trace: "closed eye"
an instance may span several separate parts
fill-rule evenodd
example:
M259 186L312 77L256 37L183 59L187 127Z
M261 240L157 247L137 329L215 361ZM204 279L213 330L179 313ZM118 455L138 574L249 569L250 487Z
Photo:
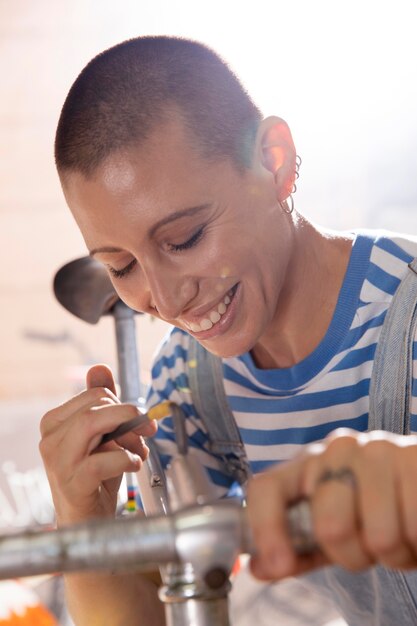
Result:
M204 232L204 226L202 226L191 238L184 242L179 244L168 244L171 251L177 252L185 250L191 248L197 244L203 236Z
M125 267L118 270L108 265L108 269L111 275L115 278L122 278L126 276L133 268L136 265L137 261L136 259L132 259L129 264L125 266Z

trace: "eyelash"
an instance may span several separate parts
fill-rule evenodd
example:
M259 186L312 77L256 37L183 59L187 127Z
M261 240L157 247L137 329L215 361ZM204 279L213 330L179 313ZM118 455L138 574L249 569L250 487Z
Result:
M122 278L128 274L133 268L136 264L136 259L132 259L132 260L128 265L118 271L110 266L108 266L109 271L112 276L116 278Z
M201 227L192 237L185 242L180 244L169 244L170 250L176 252L182 251L191 248L197 244L200 240L203 235L204 231L204 227Z
M180 244L169 244L171 251L175 252L179 252L184 250L189 249L196 245L202 237L204 232L204 227L201 227L192 237L185 242ZM119 279L124 277L130 273L130 272L136 264L136 259L132 259L130 263L122 269L118 270L108 265L109 273L115 278Z

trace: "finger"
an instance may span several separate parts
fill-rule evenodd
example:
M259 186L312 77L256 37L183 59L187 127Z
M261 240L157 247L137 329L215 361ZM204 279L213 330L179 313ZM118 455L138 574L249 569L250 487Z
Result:
M296 501L300 496L300 477L302 473L303 461L284 463L278 468L254 478L248 485L248 515L257 554L254 563L258 576L267 579L276 579L293 574L296 570L298 561L292 545L288 528L287 509L289 503Z
M354 571L368 567L373 562L361 541L358 512L356 486L351 482L340 480L330 480L323 483L319 480L313 496L310 500L314 535L322 551L330 561L348 569ZM339 470L335 469L333 473L336 477Z
M120 449L107 452L101 452L91 455L83 460L72 477L70 488L76 497L96 497L97 490L101 484L112 479L118 478L125 472L138 472L142 466L142 459L137 455L127 450L119 448Z
M61 405L47 412L43 417L40 423L41 436L43 437L60 427L62 423L77 412L101 400L102 398L107 397L115 404L120 402L111 390L105 387L94 387L81 392Z
M311 510L314 533L320 548L330 561L353 571L368 567L372 561L363 544L360 532L360 521L358 513L357 494L358 485L353 468L359 450L357 434L349 429L338 429L325 438L326 446L322 453L311 457L308 461L306 484L305 488L310 497Z
M104 364L99 364L90 368L87 374L86 378L87 388L90 389L96 387L107 387L116 397L117 393L116 390L116 386L112 372L109 367Z
M74 448L78 449L82 455L89 454L100 445L104 434L108 433L114 430L122 424L131 420L141 414L136 406L129 404L105 404L100 406L92 406L87 410L76 415L74 421L72 438L73 436ZM136 428L136 437L138 432L146 433L149 429L149 425L146 421L142 426Z
M144 437L135 433L129 433L121 438L116 440L117 444L121 447L129 450L134 453L139 455L143 460L147 459L149 455L149 448L146 444Z
M400 502L400 507L402 522L402 527L406 540L412 551L414 556L413 567L417 566L417 507L416 488L417 466L417 445L412 445L409 449L404 449L399 464L398 491Z
M103 435L112 431L124 422L126 422L139 415L139 409L131 404L115 404L105 399L97 400L93 404L74 414L62 424L61 428L44 439L40 446L42 456L47 463L49 458L60 458L59 468L63 471L72 474L73 468L79 464L85 456L90 454L101 445ZM143 446L138 442L136 446L138 454ZM146 423L143 428L145 433L148 427Z
M310 555L298 556L294 569L290 574L285 573L282 575L278 576L266 569L263 565L258 555L256 554L251 557L249 563L251 573L260 580L267 581L278 580L290 575L293 576L298 576L313 570L330 564L329 559L322 553L318 549Z
M148 420L143 424L133 429L125 434L120 436L115 439L120 445L134 451L134 448L131 446L136 446L139 440L139 436L146 437L150 437L154 436L158 428L158 424L156 420Z
M68 450L75 450L76 443L79 439L80 419L82 425L85 425L88 414L93 414L96 409L106 406L119 406L120 402L116 399L116 404L110 396L111 392L104 388L95 388L85 392L84 398L85 403L74 412L64 418L60 415L57 417L51 416L51 421L43 426L42 439L40 443L40 448L43 459L49 458L50 452L55 457L55 451L64 441L66 446L66 455L68 458ZM60 407L53 411L60 413ZM49 419L47 415L43 419L45 420ZM76 430L76 436L74 436L74 427ZM85 445L80 451L80 453L85 449ZM100 442L98 437L96 446Z
M135 454L139 455L143 459L141 460L146 460L149 454L149 449L143 436L130 433L123 437L123 442L116 440L110 441L97 447L92 453L98 453L104 451L112 450L116 450L120 448L126 449ZM129 436L131 436L131 441L127 441Z
M360 494L359 503L362 522L363 541L371 555L380 563L391 568L409 567L416 561L412 551L408 545L405 535L402 530L400 495L398 487L395 466L395 447L393 443L386 441L371 441L364 446L363 463L363 469L360 473Z

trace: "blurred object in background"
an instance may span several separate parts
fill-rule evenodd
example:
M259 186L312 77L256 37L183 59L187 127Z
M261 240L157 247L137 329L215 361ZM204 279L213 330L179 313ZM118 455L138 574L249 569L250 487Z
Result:
M22 471L17 471L14 461L7 461L2 464L0 475L0 532L4 532L8 528L13 529L35 525L40 526L52 526L54 522L54 510L48 482L42 466L38 466Z
M12 402L0 404L0 533L4 534L26 527L34 527L53 528L55 519L54 512L49 486L38 450L40 416L50 408L48 401L34 400L30 402ZM31 578L20 581L5 581L0 583L0 625L25 626L70 626L65 604L62 576L45 576Z
M0 626L58 626L58 623L53 615L41 604L37 595L27 584L19 581L0 581Z

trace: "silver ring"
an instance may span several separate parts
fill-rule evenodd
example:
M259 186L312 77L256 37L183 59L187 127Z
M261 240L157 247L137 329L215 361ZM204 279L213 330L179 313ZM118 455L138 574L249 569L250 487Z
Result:
M357 482L356 477L352 470L348 467L344 466L337 469L333 469L329 468L325 469L319 478L317 482L318 485L331 481L336 481L341 482L350 486L353 488L357 488Z

